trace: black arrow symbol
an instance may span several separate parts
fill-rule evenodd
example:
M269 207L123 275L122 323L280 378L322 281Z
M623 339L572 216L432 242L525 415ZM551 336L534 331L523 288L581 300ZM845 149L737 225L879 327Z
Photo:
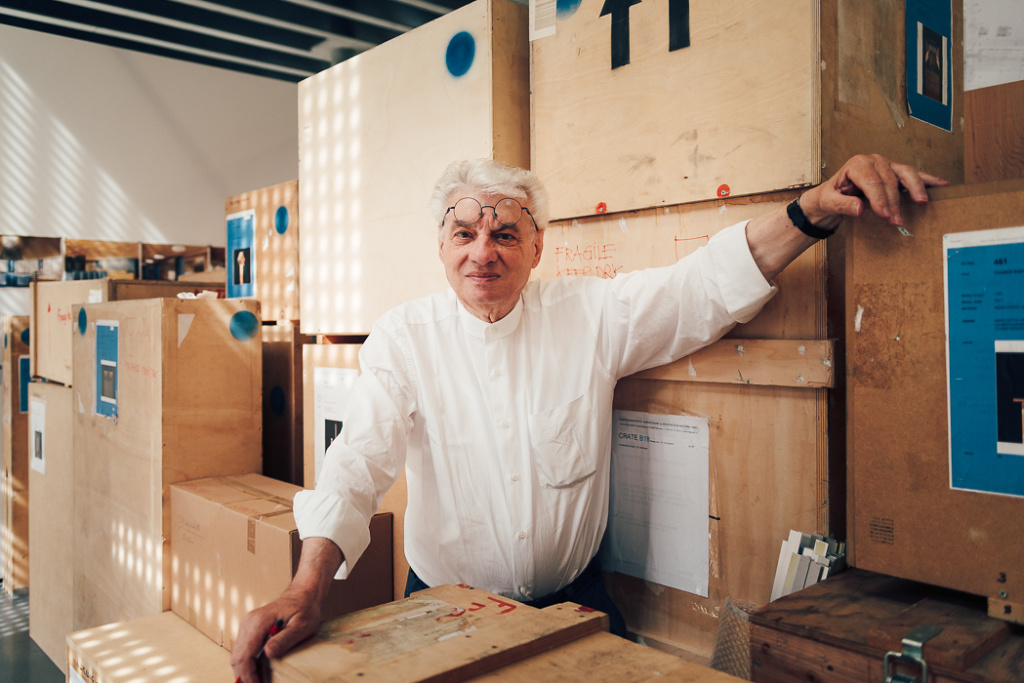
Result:
M690 46L689 5L689 0L669 0L669 51L673 51Z
M631 6L638 4L643 0L605 0L599 16L605 16L611 13L612 19L611 44L611 53L612 69L628 64L630 60L629 27L629 11Z

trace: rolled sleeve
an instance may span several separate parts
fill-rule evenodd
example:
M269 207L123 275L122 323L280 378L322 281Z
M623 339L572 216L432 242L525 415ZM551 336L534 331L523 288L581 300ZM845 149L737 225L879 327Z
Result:
M339 547L345 558L335 576L336 579L345 579L370 542L370 534L365 517L336 494L318 490L304 490L296 493L293 502L293 511L300 539L319 537L329 539Z
M755 262L746 239L747 220L719 232L710 241L708 251L722 300L733 319L740 323L749 322L776 293L777 288L766 280Z

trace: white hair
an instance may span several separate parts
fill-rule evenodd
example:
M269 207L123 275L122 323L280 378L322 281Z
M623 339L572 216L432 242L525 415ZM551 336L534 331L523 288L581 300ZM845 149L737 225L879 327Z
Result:
M465 188L470 188L485 194L502 195L518 199L524 199L539 229L545 229L548 219L548 206L547 193L537 176L530 171L489 159L455 161L449 165L436 183L428 206L431 215L440 227L454 193Z

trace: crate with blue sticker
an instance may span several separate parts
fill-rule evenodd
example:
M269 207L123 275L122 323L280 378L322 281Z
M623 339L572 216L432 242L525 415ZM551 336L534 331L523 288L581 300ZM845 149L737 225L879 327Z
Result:
M261 302L264 320L286 322L299 319L299 180L287 182L233 196L225 199L226 245L226 284L228 298L253 297Z
M1 437L2 443L2 477L0 483L0 524L2 531L0 546L0 573L3 589L9 594L28 585L29 577L28 484L28 396L30 344L29 316L3 316L0 320L3 338L2 361L2 376L3 388Z
M251 300L160 298L78 305L73 308L74 513L75 625L80 629L170 609L170 518L168 508L169 485L191 479L261 471L262 426L261 421L262 344L259 302Z

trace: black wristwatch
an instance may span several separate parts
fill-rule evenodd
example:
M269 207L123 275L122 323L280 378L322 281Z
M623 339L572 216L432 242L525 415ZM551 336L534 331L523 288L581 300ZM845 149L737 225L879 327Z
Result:
M792 223L802 232L808 236L818 240L827 238L835 233L838 228L828 229L813 225L808 221L799 204L799 198L792 201L787 207L787 214Z

